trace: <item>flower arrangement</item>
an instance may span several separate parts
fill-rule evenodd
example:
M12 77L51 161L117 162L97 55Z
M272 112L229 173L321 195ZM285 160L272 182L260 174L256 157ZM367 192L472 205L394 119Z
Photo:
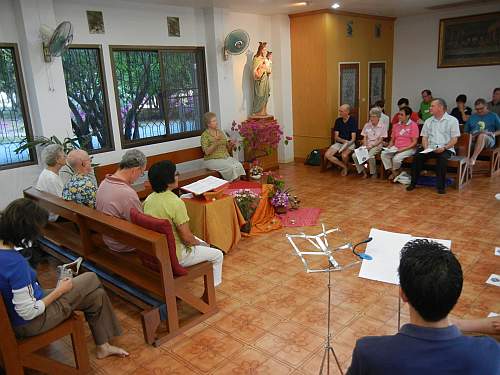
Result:
M274 191L280 190L284 190L285 184L285 182L283 178L275 173L271 171L263 173L266 177L266 183L268 184L272 184L274 187Z
M277 190L271 198L270 202L273 207L277 208L279 207L288 208L290 195L288 191Z
M240 229L244 232L250 232L250 225L249 221L253 215L259 203L260 199L259 195L255 193L248 189L240 189L233 195L236 202L244 218L248 222Z
M262 167L260 166L258 161L257 160L253 162L251 167L249 171L249 176L254 179L260 179L264 171Z
M231 131L238 133L241 138L241 143L246 150L250 150L252 153L252 159L256 158L256 152L262 152L263 156L271 154L272 151L277 149L279 143L283 138L283 132L280 126L276 120L263 122L255 119L250 119L239 124L233 121L231 127ZM293 138L287 135L284 139L284 144L287 145ZM240 150L239 146L234 150Z

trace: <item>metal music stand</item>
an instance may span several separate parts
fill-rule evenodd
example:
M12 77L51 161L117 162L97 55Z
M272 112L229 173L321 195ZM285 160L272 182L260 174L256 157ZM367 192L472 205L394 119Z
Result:
M344 270L358 264L363 260L370 260L373 258L366 254L356 252L356 247L372 240L370 237L354 245L350 242L346 242L336 247L330 247L327 236L332 233L341 231L340 228L335 228L326 230L324 224L322 224L322 233L315 235L306 235L305 233L297 234L285 234L291 244L296 254L301 260L307 273L328 273L328 282L327 286L328 290L327 323L327 333L325 346L319 374L322 375L325 363L327 368L327 374L330 375L330 352L334 358L341 375L344 375L339 361L331 342L331 330L330 326L331 316L331 306L332 292L331 273ZM335 260L333 253L350 249L357 260L343 266ZM327 257L328 263L328 268L312 268L309 264L305 256L323 256ZM311 250L301 251L294 240L303 239L308 241L314 247Z

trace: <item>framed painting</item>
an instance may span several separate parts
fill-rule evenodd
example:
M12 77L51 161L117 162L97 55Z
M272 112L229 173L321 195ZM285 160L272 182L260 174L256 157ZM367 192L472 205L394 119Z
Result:
M385 82L386 62L369 62L369 109L379 100L384 100L385 96Z
M500 12L499 12L453 18L441 19L440 21L437 68L443 68L488 65L495 65L500 64Z
M349 104L351 108L351 114L358 119L359 117L359 63L339 63L339 79L340 83L339 88L339 106L343 104Z

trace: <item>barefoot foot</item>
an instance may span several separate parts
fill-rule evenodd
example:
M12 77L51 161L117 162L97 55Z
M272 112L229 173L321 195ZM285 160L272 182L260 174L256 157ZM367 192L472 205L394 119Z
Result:
M125 357L129 356L129 353L123 349L119 347L113 346L108 343L102 345L98 345L96 349L96 356L98 359L102 359L107 357L110 356L114 356Z

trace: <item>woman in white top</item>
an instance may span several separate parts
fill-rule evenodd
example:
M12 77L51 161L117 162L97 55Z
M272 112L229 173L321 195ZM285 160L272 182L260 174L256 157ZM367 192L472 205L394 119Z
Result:
M46 167L39 176L36 185L36 189L42 191L61 197L64 186L63 182L59 175L59 171L66 163L66 157L62 145L52 144L45 147L42 152L42 160ZM55 221L58 219L58 215L52 214L49 215L49 221Z

